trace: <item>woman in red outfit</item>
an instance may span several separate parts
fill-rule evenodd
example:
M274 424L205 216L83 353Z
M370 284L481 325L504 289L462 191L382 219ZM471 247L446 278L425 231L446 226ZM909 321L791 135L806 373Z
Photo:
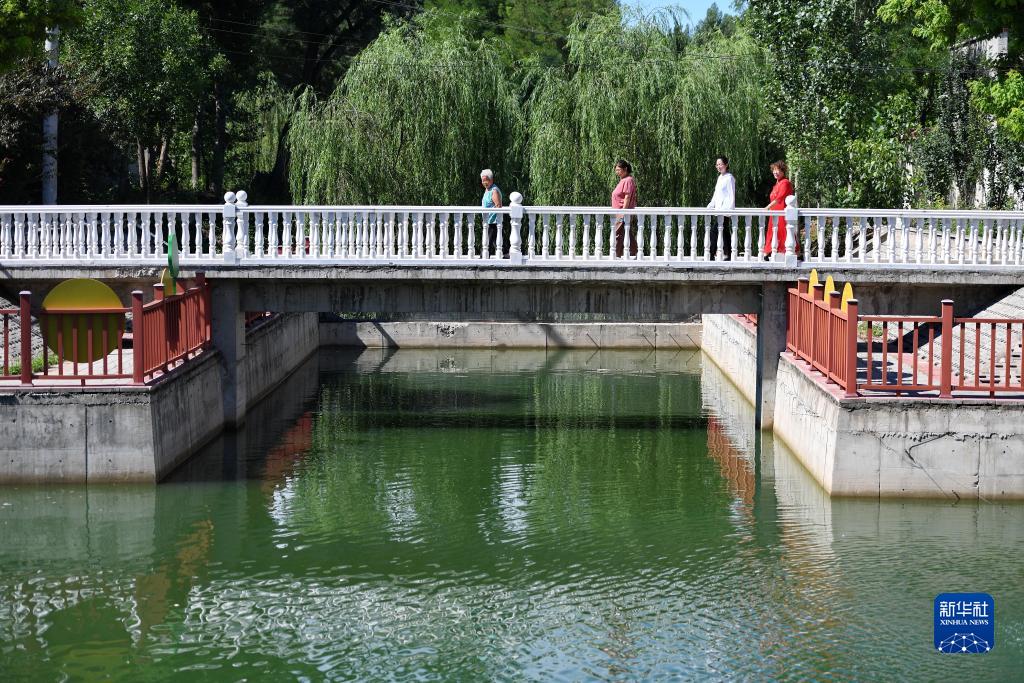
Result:
M784 161L780 160L773 163L770 167L776 182L770 194L770 202L766 209L781 211L785 209L785 199L790 195L795 194L793 186L788 177L788 167ZM785 218L781 216L776 219L772 218L770 222L768 231L765 236L764 253L769 256L774 252L773 245L769 242L770 238L774 239L780 253L785 253L785 247L787 230Z

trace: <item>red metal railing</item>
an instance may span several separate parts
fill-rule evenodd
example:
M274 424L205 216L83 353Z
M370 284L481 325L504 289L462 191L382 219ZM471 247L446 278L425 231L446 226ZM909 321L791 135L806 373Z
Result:
M11 318L18 318L21 330L31 329L30 296L28 292L21 292L19 296L19 309L0 309L0 317L2 317L3 341L2 374L0 374L0 380L16 380L26 384L31 382L31 337L22 333L16 337L11 334ZM17 374L12 375L11 349L13 344L20 344L19 355L21 359L29 358L28 362L20 362L20 368Z
M1 380L18 380L27 386L40 379L58 383L63 379L83 384L90 380L127 380L131 383L141 384L192 354L209 347L211 342L211 307L209 286L200 272L194 286L179 294L164 297L163 285L155 285L155 300L143 305L143 292L132 292L132 308L101 308L78 310L47 310L40 313L39 324L50 344L43 346L43 368L37 372L32 371L32 342L31 293L20 292L20 309L1 309L4 348ZM20 337L20 371L12 376L11 347L15 337ZM125 347L125 315L132 313L133 325L130 354ZM20 318L20 335L11 335L10 319L16 315Z
M807 279L801 279L797 288L789 290L789 314L787 330L787 349L844 390L847 397L863 392L902 393L934 392L939 398L951 398L955 392L964 395L1011 393L1024 394L1024 319L982 318L953 318L953 301L943 299L939 316L858 315L856 300L848 301L846 313L840 310L840 296L833 292L825 302L823 284L808 291Z
M197 284L183 293L165 296L162 284L154 285L155 295L153 302L143 305L141 291L133 292L133 346L134 352L133 381L139 385L158 371L166 372L172 365L198 351L207 348L210 343L210 305L208 288L201 273L197 278Z
M824 297L824 285L817 285L809 292L807 279L801 279L796 289L789 289L789 312L787 324L787 349L844 389L847 396L855 396L857 391L856 378L857 358L856 354L857 316L857 301L853 300L847 302L847 312L840 310L840 294L833 292L826 301Z

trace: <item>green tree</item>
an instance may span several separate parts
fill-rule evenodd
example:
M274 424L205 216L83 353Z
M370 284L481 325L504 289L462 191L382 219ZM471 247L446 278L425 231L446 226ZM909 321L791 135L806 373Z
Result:
M492 41L471 41L460 25L447 24L441 15L427 12L410 22L393 25L356 58L337 91L327 100L320 103L312 92L302 95L289 132L291 195L302 202L429 204L465 205L478 195L478 170L491 166L508 192L522 180L518 165L523 143L523 117L518 97L518 83L503 66L499 50Z
M909 188L903 183L894 182L895 156L901 149L904 160L910 159L907 144L880 144L885 140L907 140L906 130L890 139L884 131L899 128L899 121L881 122L878 116L899 111L903 121L906 107L891 107L891 98L905 93L913 103L926 95L930 70L940 61L909 41L909 28L881 23L876 12L882 0L810 0L801 4L797 12L789 0L750 0L743 19L766 50L769 72L763 88L774 119L774 136L784 149L803 205L860 205L869 200L902 206ZM884 164L870 150L884 152ZM888 188L883 195L877 190Z
M33 56L42 57L43 47L47 28L57 26L66 30L78 22L81 16L78 4L75 0L0 0L0 72L10 69L22 58Z
M65 42L68 67L79 81L89 85L89 102L96 114L120 141L135 145L140 189L150 199L154 182L159 179L166 167L171 135L191 125L194 103L207 89L212 57L203 40L196 13L184 10L169 0L87 0L83 25Z
M885 0L879 9L879 16L889 23L906 22L911 25L914 34L925 41L935 50L942 51L956 48L962 51L968 48L968 43L998 36L1005 30L1007 34L1006 53L993 61L999 71L979 75L970 86L975 105L983 112L990 115L1007 136L1024 143L1024 30L1024 0Z
M529 172L531 183L530 201L537 203L605 205L613 181L612 166L618 157L632 161L638 182L641 203L650 206L705 205L715 181L714 159L721 154L730 157L740 204L763 203L758 188L767 171L770 150L766 145L763 86L764 72L762 52L749 36L741 33L730 40L719 34L681 49L674 17L661 15L624 22L618 13L593 18L586 26L576 25L570 33L568 68L548 70L540 77L530 102Z

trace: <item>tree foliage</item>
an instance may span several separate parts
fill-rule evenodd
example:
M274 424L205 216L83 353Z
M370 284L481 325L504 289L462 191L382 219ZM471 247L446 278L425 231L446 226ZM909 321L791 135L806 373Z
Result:
M57 26L66 31L77 24L81 16L78 4L75 0L0 0L0 72L13 68L19 60L28 57L41 58L47 28Z
M467 204L479 191L478 171L486 166L495 169L500 184L516 183L521 177L519 162L523 141L523 117L518 98L518 85L503 66L499 52L491 41L472 41L459 26L446 25L438 15L427 13L411 22L394 24L358 56L336 92L323 103L308 91L300 99L289 133L292 196L306 202L429 204Z
M89 84L89 101L97 116L106 123L117 138L135 143L138 149L140 180L143 190L148 191L152 161L174 132L190 125L195 102L206 88L213 59L204 45L196 13L182 9L169 0L87 0L83 25L65 43L71 67L80 82Z
M1024 28L1024 0L885 0L879 9L879 15L889 23L905 22L912 26L913 34L927 42L934 50L945 51L952 48L961 51L967 50L971 41L983 41L1007 32L1006 53L994 59L992 64L998 71L979 74L970 86L975 106L984 113L991 115L1005 137L1024 143Z
M530 102L529 168L533 203L604 205L614 180L611 167L619 157L632 161L639 186L640 202L646 205L704 205L715 184L715 156L729 156L741 203L755 202L755 190L767 175L768 149L765 144L760 51L746 34L728 40L720 36L680 51L672 16L662 15L624 23L617 12L592 19L586 27L577 25L569 35L569 69L548 71L540 78Z

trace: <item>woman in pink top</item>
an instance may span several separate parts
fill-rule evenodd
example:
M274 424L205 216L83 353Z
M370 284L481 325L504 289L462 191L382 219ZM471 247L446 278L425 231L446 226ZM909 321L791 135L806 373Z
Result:
M635 180L631 175L632 171L631 164L623 158L616 162L615 173L620 179L611 195L611 205L613 209L634 209L637 205L637 188ZM614 234L615 238L615 251L616 257L622 257L624 250L626 215L622 213L616 217ZM629 224L630 256L637 256L637 223L635 215L629 215Z

